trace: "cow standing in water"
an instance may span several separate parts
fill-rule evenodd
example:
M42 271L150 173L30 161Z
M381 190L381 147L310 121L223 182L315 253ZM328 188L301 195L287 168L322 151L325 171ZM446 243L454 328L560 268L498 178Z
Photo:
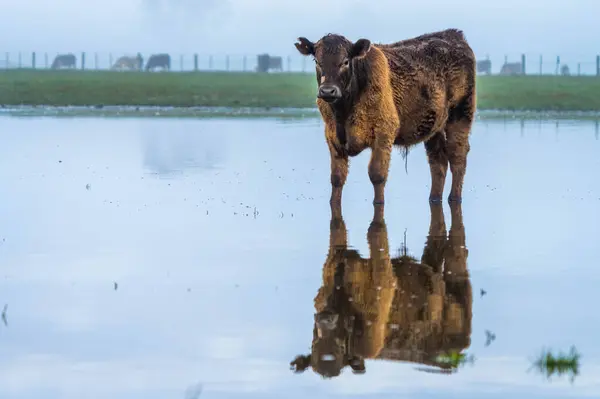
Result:
M295 45L300 54L314 57L318 86L317 104L325 124L325 134L331 157L331 204L341 202L342 190L347 178L349 157L357 155L367 148L372 150L369 166L369 176L374 188L374 205L383 204L385 188L393 144L406 149L424 141L429 161L432 181L430 202L441 203L448 165L452 172L452 185L448 200L461 202L469 148L469 137L476 107L475 86L476 64L474 53L460 30L449 29L390 44L372 44L368 39L361 39L353 43L342 35L328 34L315 43L301 36Z

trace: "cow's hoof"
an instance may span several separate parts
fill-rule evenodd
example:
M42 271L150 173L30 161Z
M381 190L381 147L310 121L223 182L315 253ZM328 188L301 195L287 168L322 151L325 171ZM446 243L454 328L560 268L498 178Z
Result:
M437 196L430 196L429 198L429 202L432 204L441 204L442 202L442 198Z
M457 196L449 196L448 198L448 202L450 203L461 204L462 202L462 198Z

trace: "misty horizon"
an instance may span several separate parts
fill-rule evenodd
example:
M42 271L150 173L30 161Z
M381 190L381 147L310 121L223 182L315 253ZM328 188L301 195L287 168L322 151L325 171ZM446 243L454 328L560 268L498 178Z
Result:
M410 5L388 0L379 0L377 7L365 0L336 0L328 1L306 0L301 4L270 0L207 0L195 2L191 0L106 0L100 3L83 3L73 0L55 0L50 9L40 0L1 0L4 22L0 27L3 40L0 52L91 52L125 54L164 52L174 54L253 55L265 52L285 56L300 57L293 45L299 35L315 41L329 32L342 34L353 40L364 37L376 42L391 42L433 31L452 28L462 29L479 59L488 54L496 59L507 55L513 58L523 53L533 56L544 55L548 61L557 56L591 62L600 51L597 41L600 29L594 19L600 8L600 2L589 0L577 0L578 8L558 0L523 2L505 0L500 4L478 2L471 0L456 0L450 3L440 0L425 0Z

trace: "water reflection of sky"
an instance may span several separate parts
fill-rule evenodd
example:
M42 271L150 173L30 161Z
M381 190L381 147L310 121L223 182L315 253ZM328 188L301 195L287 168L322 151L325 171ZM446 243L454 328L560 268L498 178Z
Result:
M358 377L347 372L335 380L324 381L310 371L294 376L288 362L311 346L314 303L329 240L329 159L319 123L277 124L272 121L63 119L3 118L0 153L0 307L7 302L8 328L0 323L0 396L10 398L137 398L183 397L186 388L200 382L205 386L201 397L293 397L365 394L371 397L447 398L452 397L598 397L600 354L596 341L600 327L593 304L600 278L596 246L600 205L599 147L593 122L580 123L526 122L522 135L519 123L478 122L473 133L463 208L474 298L471 348L477 360L451 376L414 372L414 366L380 361L367 362L367 373ZM422 147L410 153L407 176L400 155L395 152L387 191L386 220L392 250L400 247L406 228L409 253L420 258L429 225L429 171ZM367 152L354 160L344 195L344 213L350 243L367 256L366 234L372 214ZM572 386L566 380L550 382L526 369L544 346L567 350L573 343L582 354L581 374ZM151 138L158 138L154 150L176 174L169 180L159 179L144 159ZM198 167L211 153L218 170ZM497 339L485 348L485 329L495 332ZM479 299L481 287L488 293Z
M207 169L215 169L222 160L227 148L226 138L220 137L218 129L209 129L194 122L184 120L179 122L181 126L177 129L172 129L172 122L167 119L158 121L152 124L145 124L140 127L141 132L140 137L143 148L143 162L145 167L151 171L160 175L167 176L174 173L180 173L186 169L192 168Z

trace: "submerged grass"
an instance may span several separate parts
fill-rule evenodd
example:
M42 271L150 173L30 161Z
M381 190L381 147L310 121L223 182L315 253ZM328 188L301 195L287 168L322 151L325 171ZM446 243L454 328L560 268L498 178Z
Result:
M554 376L570 375L568 376L572 383L579 373L580 364L579 361L581 356L577 351L575 347L571 347L569 352L567 353L560 352L555 355L548 350L543 350L542 352L534 363L532 367L542 374L543 374L549 379Z
M0 104L7 105L85 106L106 105L136 106L213 107L315 108L316 82L314 73L272 73L268 74L233 72L187 72L153 73L97 71L58 71L21 69L0 71ZM600 111L600 78L592 76L479 76L477 82L478 110L543 111Z

